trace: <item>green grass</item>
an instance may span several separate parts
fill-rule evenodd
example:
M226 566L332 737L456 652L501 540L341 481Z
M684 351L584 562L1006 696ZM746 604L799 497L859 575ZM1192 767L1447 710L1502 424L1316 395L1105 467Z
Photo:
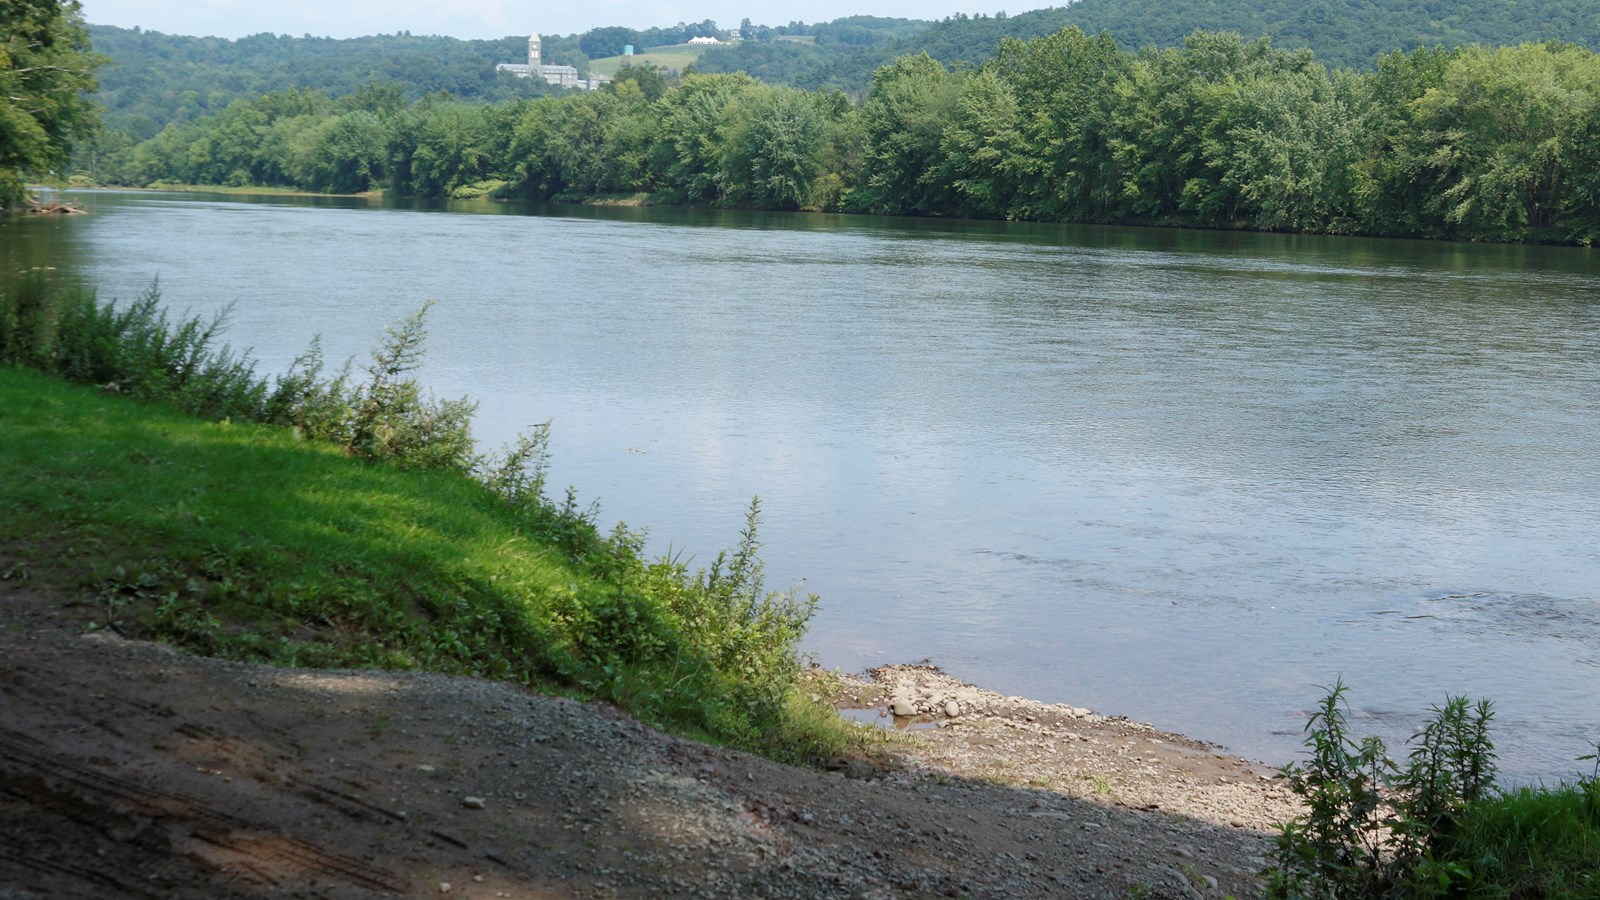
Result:
M652 48L629 57L619 55L590 61L589 68L591 72L612 77L625 65L662 67L680 73L699 58L709 45L678 44Z
M410 469L354 458L333 444L299 439L291 428L197 419L164 403L131 399L29 370L0 366L0 537L0 570L24 574L81 607L92 625L169 641L201 653L282 664L418 669L476 675L610 700L651 722L682 733L798 761L828 758L853 740L851 732L792 688L793 649L769 644L746 603L672 561L643 562L628 538L564 537L552 528L584 529L582 515L530 516L461 471ZM748 689L758 682L770 688L759 697Z
M58 557L105 608L104 620L142 628L171 627L178 612L218 619L218 629L191 629L190 637L223 654L439 669L534 681L572 667L544 630L563 600L597 588L592 578L507 526L488 495L470 479L448 472L410 471L352 460L331 445L297 440L289 429L194 420L160 404L134 402L17 369L0 369L0 500L11 512L0 529L11 556Z
M1581 898L1600 900L1600 780L1588 779L1554 788L1520 787L1477 803L1467 810L1449 847L1448 858L1466 877L1456 877L1456 896L1507 898Z

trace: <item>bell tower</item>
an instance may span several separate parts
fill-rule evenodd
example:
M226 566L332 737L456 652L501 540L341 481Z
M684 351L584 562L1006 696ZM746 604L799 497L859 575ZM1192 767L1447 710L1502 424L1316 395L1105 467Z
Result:
M530 35L528 47L528 64L533 75L539 74L540 67L542 63L541 56L541 39L537 33Z

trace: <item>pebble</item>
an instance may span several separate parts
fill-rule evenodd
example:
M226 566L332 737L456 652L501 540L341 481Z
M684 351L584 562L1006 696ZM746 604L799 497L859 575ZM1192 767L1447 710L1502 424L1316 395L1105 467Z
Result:
M438 885L438 889L440 893L449 893L452 889L451 883L447 882L440 882Z
M484 809L486 805L485 801L482 797L468 796L462 799L462 806L468 809Z
M944 711L946 716L950 718L955 718L959 716L961 712L961 707L956 701L952 700L944 704Z

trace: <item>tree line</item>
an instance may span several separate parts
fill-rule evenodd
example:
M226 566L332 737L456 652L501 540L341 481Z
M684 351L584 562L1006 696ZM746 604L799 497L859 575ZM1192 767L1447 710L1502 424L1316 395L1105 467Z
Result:
M925 54L903 56L880 68L859 102L836 90L811 91L764 84L744 74L690 74L673 82L646 68L626 69L608 89L477 106L436 95L411 103L394 87L372 86L337 101L310 90L280 92L233 104L218 115L175 126L103 163L102 182L283 185L314 191L350 192L378 188L424 197L493 195L534 200L575 200L601 195L644 195L656 202L1074 222L1174 225L1512 241L1592 243L1600 231L1600 60L1588 49L1556 43L1393 52L1366 71L1330 70L1306 50L1284 50L1230 33L1196 32L1177 47L1125 52L1109 37L1072 27L1031 40L1003 39L992 62L951 71Z

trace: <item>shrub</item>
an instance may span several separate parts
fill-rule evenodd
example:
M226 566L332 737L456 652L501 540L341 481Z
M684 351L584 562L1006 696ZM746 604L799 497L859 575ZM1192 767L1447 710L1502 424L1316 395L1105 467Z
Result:
M1269 896L1283 898L1471 897L1600 897L1600 762L1593 774L1570 785L1501 791L1495 787L1496 757L1489 730L1495 711L1487 699L1471 704L1463 697L1446 697L1415 736L1404 768L1389 760L1383 740L1371 736L1358 742L1348 734L1344 683L1335 682L1306 726L1307 763L1286 765L1280 775L1305 803L1306 813L1279 827L1275 865L1267 871Z
M425 320L432 301L405 318L398 327L386 329L387 339L374 351L372 363L367 368L370 379L351 394L348 405L353 412L347 427L346 449L357 456L394 461L402 466L469 471L476 467L469 425L477 405L465 399L439 402L427 394L412 374L420 365L426 335Z

